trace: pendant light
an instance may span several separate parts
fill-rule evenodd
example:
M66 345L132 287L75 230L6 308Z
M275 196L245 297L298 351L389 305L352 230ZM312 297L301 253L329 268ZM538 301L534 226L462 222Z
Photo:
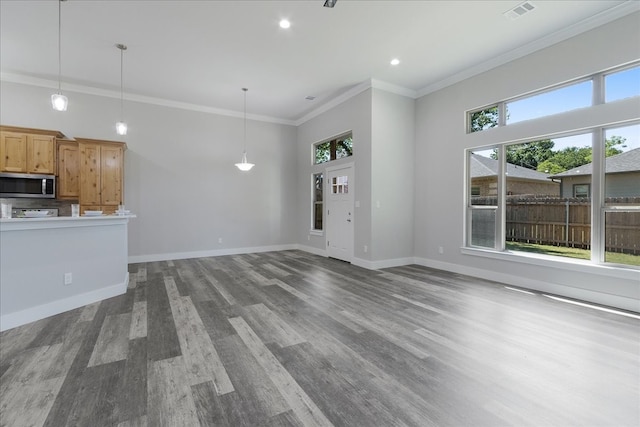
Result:
M246 88L241 88L244 92L244 148L241 161L240 163L236 163L235 166L241 171L248 171L253 168L254 164L248 163L247 159L246 150L246 125L247 121L246 116L246 92L249 90Z
M63 0L58 0L58 92L51 95L51 101L53 109L57 111L66 111L68 104L68 98L61 93L61 4Z
M127 135L127 125L124 121L123 114L123 54L126 49L127 51L127 46L123 44L116 44L116 46L120 51L120 81L121 85L120 114L120 120L116 124L116 130L118 135Z

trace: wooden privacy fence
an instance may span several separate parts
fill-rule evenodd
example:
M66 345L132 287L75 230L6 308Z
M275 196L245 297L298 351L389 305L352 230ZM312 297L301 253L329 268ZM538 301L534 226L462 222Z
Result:
M591 217L591 198L574 198L522 196L508 196L506 203L506 240L530 243L590 249ZM606 213L605 228L605 251L626 253L636 255L640 254L640 211L630 212L623 212L615 211ZM640 205L640 197L606 198L605 203L620 206Z

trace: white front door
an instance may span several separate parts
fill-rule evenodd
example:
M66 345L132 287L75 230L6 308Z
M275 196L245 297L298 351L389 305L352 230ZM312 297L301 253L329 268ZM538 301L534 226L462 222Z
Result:
M349 262L351 262L353 255L353 224L354 215L353 208L354 204L353 199L353 167L349 166L338 169L327 169L327 201L326 214L327 222L326 226L327 246L328 256Z

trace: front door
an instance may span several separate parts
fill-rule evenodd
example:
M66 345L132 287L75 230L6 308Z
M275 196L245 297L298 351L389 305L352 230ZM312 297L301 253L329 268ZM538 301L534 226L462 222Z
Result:
M353 212L353 167L350 166L338 169L327 170L326 176L329 178L326 180L327 190L327 228L326 232L327 240L327 251L329 256L335 258L349 262L351 262L353 255L353 221L354 217Z

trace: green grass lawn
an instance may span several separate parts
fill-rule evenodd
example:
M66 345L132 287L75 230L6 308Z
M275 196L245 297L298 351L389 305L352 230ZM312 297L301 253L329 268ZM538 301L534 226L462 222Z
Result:
M591 255L589 250L566 247L534 244L516 242L506 242L506 248L509 250L529 252L550 255L589 260ZM620 253L606 252L605 255L606 262L636 266L640 266L640 256Z

